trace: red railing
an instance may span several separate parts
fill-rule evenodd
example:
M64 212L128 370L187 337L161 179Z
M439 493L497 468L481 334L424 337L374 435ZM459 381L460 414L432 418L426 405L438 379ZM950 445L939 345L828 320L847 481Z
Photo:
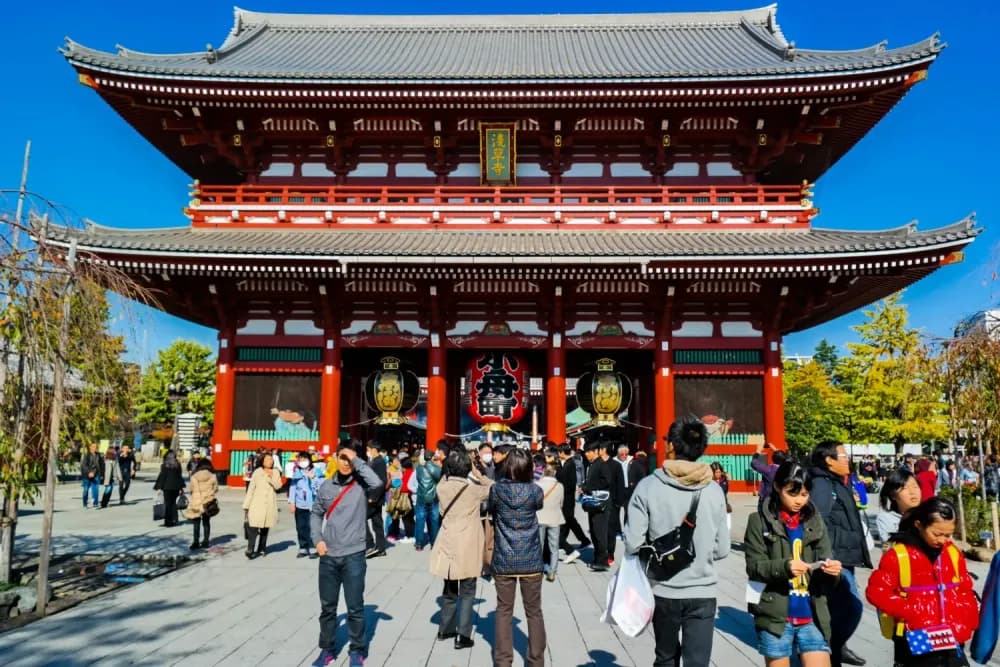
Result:
M495 223L522 224L623 223L649 220L646 224L806 224L815 213L809 198L811 194L806 186L725 186L521 187L399 186L377 187L353 186L299 186L250 185L224 186L195 184L188 212L195 224L262 224L307 222L337 225L386 223L393 224L472 224Z

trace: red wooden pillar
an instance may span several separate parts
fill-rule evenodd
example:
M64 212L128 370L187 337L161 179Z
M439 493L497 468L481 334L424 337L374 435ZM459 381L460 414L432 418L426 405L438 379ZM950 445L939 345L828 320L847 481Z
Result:
M428 363L427 425L425 446L429 450L434 450L439 440L445 437L446 429L448 391L446 359L446 351L444 345L443 336L433 335L432 340L432 346L429 348ZM434 338L439 345L433 345Z
M549 327L548 370L545 389L546 412L546 439L559 444L567 441L566 428L566 357L563 345L564 325L562 286L555 286L552 298L552 311Z
M672 365L672 355L670 350L671 338L668 331L661 328L657 335L655 343L654 361L655 443L654 443L657 466L661 466L665 457L665 438L675 417L674 375Z
M335 332L327 331L325 338L325 347L323 351L323 366L321 384L320 407L320 453L327 455L335 451L339 443L342 369L341 364L341 355L339 335Z
M565 350L562 346L561 333L555 333L550 340L550 346L548 350L548 373L545 391L546 403L546 431L545 438L558 444L566 442L566 382L565 378L566 366Z
M230 463L230 452L232 444L233 417L235 386L235 374L233 366L234 333L232 329L223 329L219 335L219 350L217 366L216 387L211 459L213 467L217 470L228 470ZM230 475L242 475L242 470L230 471Z
M783 369L780 350L780 335L773 333L767 336L764 349L765 372L763 383L764 422L766 441L775 447L781 449L787 449L785 438L782 373Z

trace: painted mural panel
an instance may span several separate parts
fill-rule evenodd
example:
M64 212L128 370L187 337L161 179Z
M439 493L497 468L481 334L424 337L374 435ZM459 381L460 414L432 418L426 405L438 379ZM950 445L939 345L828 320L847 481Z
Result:
M761 377L734 377L680 376L675 379L675 413L677 417L692 416L701 419L709 429L710 443L745 444L745 436L764 433L763 385Z
M296 441L318 440L321 380L319 375L288 374L282 375L241 373L236 375L233 420L233 440Z

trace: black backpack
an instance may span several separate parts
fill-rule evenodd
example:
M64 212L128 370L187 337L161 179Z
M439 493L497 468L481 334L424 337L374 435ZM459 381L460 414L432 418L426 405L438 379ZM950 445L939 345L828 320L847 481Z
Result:
M664 582L669 580L692 564L695 558L695 551L693 536L696 525L696 516L699 503L701 490L697 490L693 495L688 513L679 526L665 534L653 539L647 534L647 541L638 549L638 555L644 571L649 579L656 582Z

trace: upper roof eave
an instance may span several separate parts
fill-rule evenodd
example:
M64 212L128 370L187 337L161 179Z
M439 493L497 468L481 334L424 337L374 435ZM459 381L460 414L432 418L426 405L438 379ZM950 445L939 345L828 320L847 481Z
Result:
M890 230L857 232L815 228L804 230L624 230L608 231L474 230L407 230L373 233L369 230L205 228L114 229L90 223L85 230L49 225L49 241L64 246L76 239L79 250L107 256L206 260L268 260L394 263L450 263L504 261L520 259L572 264L597 260L612 263L756 261L791 260L831 260L862 257L893 256L966 246L982 231L971 214L957 222L927 231L917 231L913 224Z
M943 47L936 35L907 46L885 51L884 44L854 50L828 51L800 49L787 42L776 21L776 5L743 11L635 14L358 16L340 15L267 14L236 9L234 25L221 48L189 53L149 54L121 47L116 54L85 47L68 38L61 53L77 67L140 77L228 82L329 83L396 85L410 83L493 84L724 81L849 75L903 68L935 57ZM554 41L583 41L589 44L571 67L552 57ZM414 60L412 53L451 53L447 59ZM503 48L495 42L516 33L518 49ZM620 60L611 46L628 43L630 56Z

